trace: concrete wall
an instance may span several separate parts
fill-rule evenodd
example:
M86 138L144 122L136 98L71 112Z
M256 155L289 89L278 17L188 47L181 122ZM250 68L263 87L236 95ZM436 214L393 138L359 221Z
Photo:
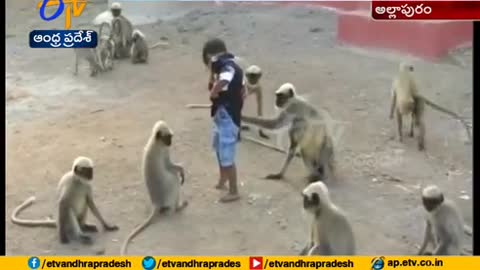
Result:
M371 17L371 13L370 8L366 9L359 6L351 12L338 12L337 23L337 41L342 44L358 47L377 49L383 49L395 51L430 60L436 60L445 56L451 51L461 46L472 46L473 34L473 23L465 21L374 21Z
M473 26L472 22L464 21L374 21L371 17L371 5L369 1L321 1L317 2L287 2L290 4L303 5L332 8L336 10L337 14L337 43L357 47L391 50L430 60L436 60L446 55L452 50L459 47L472 46L473 34Z

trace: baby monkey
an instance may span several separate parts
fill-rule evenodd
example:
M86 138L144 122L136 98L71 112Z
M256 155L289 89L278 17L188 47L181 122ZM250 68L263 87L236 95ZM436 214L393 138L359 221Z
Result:
M135 29L132 34L132 40L131 55L131 59L133 64L142 63L147 63L148 59L149 52L149 48L145 38L145 36L140 30L136 29Z

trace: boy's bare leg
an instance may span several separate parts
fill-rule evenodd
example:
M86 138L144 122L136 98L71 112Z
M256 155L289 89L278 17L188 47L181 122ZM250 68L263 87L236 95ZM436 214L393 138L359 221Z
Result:
M228 179L228 175L225 172L220 165L218 153L217 154L217 158L219 166L219 175L220 177L218 182L215 188L221 190L226 190L226 183Z
M215 184L215 188L219 190L227 190L226 183L228 179L226 176L226 174L222 168L220 168L220 177L218 182L216 186Z
M223 170L225 174L226 174L229 181L229 193L220 199L219 201L223 203L232 202L237 200L241 198L240 197L238 190L237 183L237 176L236 167L237 166L233 165L231 166L222 168L221 170Z

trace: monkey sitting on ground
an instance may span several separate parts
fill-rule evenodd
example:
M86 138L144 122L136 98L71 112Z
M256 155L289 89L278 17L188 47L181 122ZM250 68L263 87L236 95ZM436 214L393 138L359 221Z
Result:
M13 210L11 219L14 224L32 227L56 227L58 231L60 242L64 244L68 243L73 239L79 240L87 244L93 243L92 237L86 233L99 231L95 225L86 223L87 212L89 208L92 213L101 223L106 231L112 231L118 230L117 225L109 225L101 215L94 201L93 196L91 182L93 179L93 163L91 159L86 157L77 157L73 163L72 170L66 173L61 179L58 185L57 191L58 195L58 220L29 220L21 219L17 217L20 212L32 204L36 197L30 197L23 203Z
M289 133L290 144L287 155L280 172L266 176L267 179L282 179L285 173L298 148L300 149L300 154L306 167L309 171L308 180L312 182L319 180L324 180L334 176L335 167L333 142L327 131L325 123L322 123L322 118L318 111L301 97L296 94L295 87L290 83L284 83L276 92L276 106L281 110L279 115L273 119L269 119L257 117L242 116L242 121L268 129L278 129L291 123Z
M111 22L112 27L111 38L114 40L116 48L114 57L117 59L127 58L130 57L130 51L132 44L132 40L133 26L131 22L122 14L122 8L119 2L115 2L111 4L111 11L113 18Z
M257 116L263 116L263 91L262 87L260 83L260 78L263 76L261 68L255 65L250 65L245 71L245 77L246 81L245 85L246 89L246 95L248 96L254 94L256 98L257 112ZM265 134L263 130L259 128L259 136L265 139L269 139L269 136ZM246 126L242 126L242 130L249 130L249 127L245 125Z
M99 32L99 43L97 49L98 58L103 65L105 70L113 70L113 61L115 53L115 43L111 36L111 27L109 23L104 22L100 25Z
M90 75L91 77L95 77L100 71L105 71L105 69L100 60L99 55L96 48L74 48L75 58L75 65L74 76L78 75L78 71L79 59L84 59L89 63L90 71Z
M171 214L184 209L188 205L188 201L182 199L181 187L184 183L185 178L184 169L181 165L173 163L170 158L170 147L172 143L173 133L164 121L158 121L154 126L150 137L144 149L142 163L142 171L143 175L153 207L150 216L140 225L132 231L124 242L121 249L121 255L125 254L130 241L150 224L155 216L159 214Z
M309 240L306 246L299 255L355 255L355 239L352 227L344 212L333 203L330 198L328 189L323 182L315 182L306 187L302 192L303 198L303 210L308 219L309 233Z
M140 63L146 63L148 60L149 48L145 39L145 38L144 34L140 31L141 30L135 29L132 34L132 39L131 56L132 62L133 64Z
M99 58L104 68L104 70L113 70L113 66L114 52L115 46L114 41L107 36L102 36L101 38L100 36L99 44L97 48L97 53L99 54Z
M414 127L418 128L417 129L418 150L422 151L425 150L425 130L424 115L425 103L434 109L445 113L460 121L464 126L471 142L471 135L469 131L468 126L462 118L455 113L438 105L427 99L420 94L415 80L413 74L414 69L413 65L402 62L399 67L399 72L393 82L391 91L392 95L390 110L390 119L393 119L395 112L397 124L398 138L401 143L403 140L403 131L402 133L403 123L402 118L407 115L411 115L411 123L409 136L414 138Z
M453 202L445 199L442 191L436 185L430 185L423 189L422 194L422 203L427 212L426 223L423 242L418 252L418 255L462 255L462 241L463 233L468 231L469 227L465 225L460 213ZM433 252L425 252L429 244L433 244Z
M108 37L104 35L99 38L98 46L95 48L74 48L75 58L75 68L74 75L78 75L79 58L87 60L90 66L90 76L95 77L99 71L102 72L113 69L113 64L114 44L113 40Z

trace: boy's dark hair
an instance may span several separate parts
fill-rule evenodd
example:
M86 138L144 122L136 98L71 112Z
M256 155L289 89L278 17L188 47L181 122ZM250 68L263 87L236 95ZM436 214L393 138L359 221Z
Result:
M209 40L204 44L202 56L203 56L203 64L207 66L209 61L208 56L208 55L212 55L224 52L228 52L224 41L218 38L214 38Z

